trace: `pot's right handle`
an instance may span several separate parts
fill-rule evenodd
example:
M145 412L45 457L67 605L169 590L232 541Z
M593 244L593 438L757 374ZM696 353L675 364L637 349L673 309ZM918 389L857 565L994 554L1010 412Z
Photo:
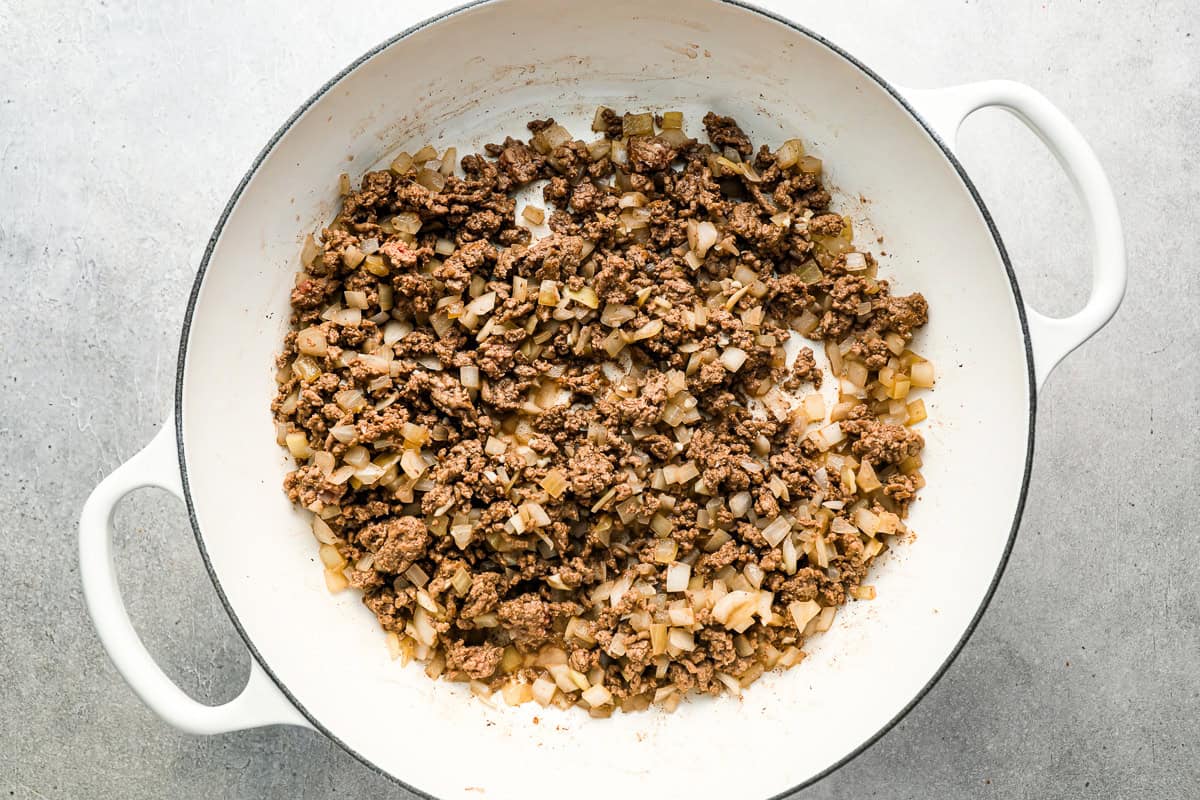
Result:
M173 726L190 733L213 734L273 724L287 724L312 728L252 656L248 682L237 698L218 706L206 706L187 695L165 674L142 643L127 614L116 579L112 555L112 511L120 499L139 487L163 488L182 500L183 496L173 420L169 420L148 445L100 482L85 502L80 521L80 568L85 600L99 637L118 671L148 707Z
M1009 111L1039 136L1069 176L1085 208L1091 226L1093 247L1092 266L1093 278L1090 296L1083 310L1066 318L1050 318L1025 305L1031 334L1037 383L1040 388L1058 362L1098 331L1111 319L1123 299L1127 278L1125 243L1114 194L1096 155L1075 126L1056 106L1034 89L1013 81L994 80L938 89L902 89L901 92L947 146L954 150L959 127L972 112L989 106Z

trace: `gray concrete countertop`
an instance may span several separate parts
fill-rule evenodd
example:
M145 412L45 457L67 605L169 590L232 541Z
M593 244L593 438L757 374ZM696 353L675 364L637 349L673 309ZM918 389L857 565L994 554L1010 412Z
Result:
M23 798L301 798L410 796L312 732L273 728L207 738L179 734L138 702L104 655L83 608L76 555L76 519L89 489L148 440L168 413L179 328L192 278L219 210L260 146L303 99L361 52L443 4L374 1L352 4L291 0L260 3L0 0L0 297L0 338L0 796ZM776 2L774 7L807 22L896 82L920 87L1007 76L1040 88L1080 126L1108 169L1127 225L1131 271L1129 294L1115 321L1053 374L1041 398L1032 489L1012 560L989 611L953 667L908 718L852 763L802 794L806 798L1186 798L1200 795L1200 573L1197 426L1200 421L1200 287L1194 260L1200 189L1195 133L1200 129L1200 11L1192 0L932 0L916 3L853 0L840 4ZM234 697L248 673L248 657L205 576L180 503L146 490L119 507L117 561L132 616L151 650L182 687L209 703ZM1000 112L985 112L964 127L963 158L998 219L1027 296L1051 314L1078 309L1086 293L1088 255L1081 213L1066 180L1033 136Z

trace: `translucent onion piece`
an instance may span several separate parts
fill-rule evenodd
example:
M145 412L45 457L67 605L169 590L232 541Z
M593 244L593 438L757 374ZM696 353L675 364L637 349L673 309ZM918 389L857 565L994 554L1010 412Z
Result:
M689 220L687 224L687 237L689 246L699 259L703 259L709 250L717 241L718 233L714 224L709 221L703 221Z
M327 341L325 333L321 328L314 326L298 331L296 341L298 349L302 354L316 356L324 356L327 351Z

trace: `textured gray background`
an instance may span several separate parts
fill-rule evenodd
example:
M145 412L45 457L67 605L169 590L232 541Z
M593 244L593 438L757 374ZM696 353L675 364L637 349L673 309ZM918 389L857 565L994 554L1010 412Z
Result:
M307 95L358 54L433 8L394 0L342 5L312 0L255 4L106 2L0 2L0 359L0 795L27 798L246 798L407 797L313 732L276 728L201 739L176 733L140 704L103 654L82 606L75 543L77 513L90 487L148 440L168 412L179 326L192 277L218 212L258 148ZM1033 482L1021 534L994 602L957 662L918 708L866 753L803 797L1195 798L1200 780L1200 617L1196 432L1200 411L1198 286L1193 256L1200 196L1195 150L1200 121L1200 12L1191 0L1053 0L854 2L780 4L901 84L927 86L1006 76L1040 87L1078 123L1108 169L1127 223L1132 280L1124 307L1114 322L1059 369L1042 395ZM204 574L180 504L148 490L126 500L118 513L120 571L131 612L151 650L186 691L213 703L236 695L249 660ZM1031 134L997 112L975 116L964 129L964 159L997 217L1027 295L1052 314L1076 309L1086 294L1087 253L1081 216L1069 186Z

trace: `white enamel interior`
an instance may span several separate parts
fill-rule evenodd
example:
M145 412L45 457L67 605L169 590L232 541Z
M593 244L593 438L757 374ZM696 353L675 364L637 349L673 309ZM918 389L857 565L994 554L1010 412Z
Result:
M765 15L716 2L614 0L572 6L570 13L552 13L538 0L503 0L457 13L395 42L340 80L292 125L257 169L220 233L192 318L184 373L182 420L188 482L204 547L227 600L265 665L319 724L361 756L409 785L442 798L523 798L558 796L568 775L572 797L767 797L809 780L857 749L912 701L950 655L979 609L1004 553L1020 497L1030 430L1028 365L1013 290L985 219L951 164L906 110L870 77L826 46ZM919 537L880 560L873 577L879 599L843 609L832 631L811 643L809 659L791 672L766 677L738 698L691 701L671 716L653 712L597 720L533 706L489 708L458 686L428 680L417 667L390 662L377 624L355 593L327 594L304 517L293 510L280 489L287 461L275 442L268 405L274 390L272 359L284 332L300 239L332 212L337 174L358 174L396 151L425 143L466 149L522 133L527 119L553 115L583 136L597 103L624 109L680 109L695 134L704 109L734 115L758 143L799 135L825 162L841 208L884 237L882 268L901 292L923 291L933 312L915 347L936 362L940 383L927 397L925 488L909 522Z

